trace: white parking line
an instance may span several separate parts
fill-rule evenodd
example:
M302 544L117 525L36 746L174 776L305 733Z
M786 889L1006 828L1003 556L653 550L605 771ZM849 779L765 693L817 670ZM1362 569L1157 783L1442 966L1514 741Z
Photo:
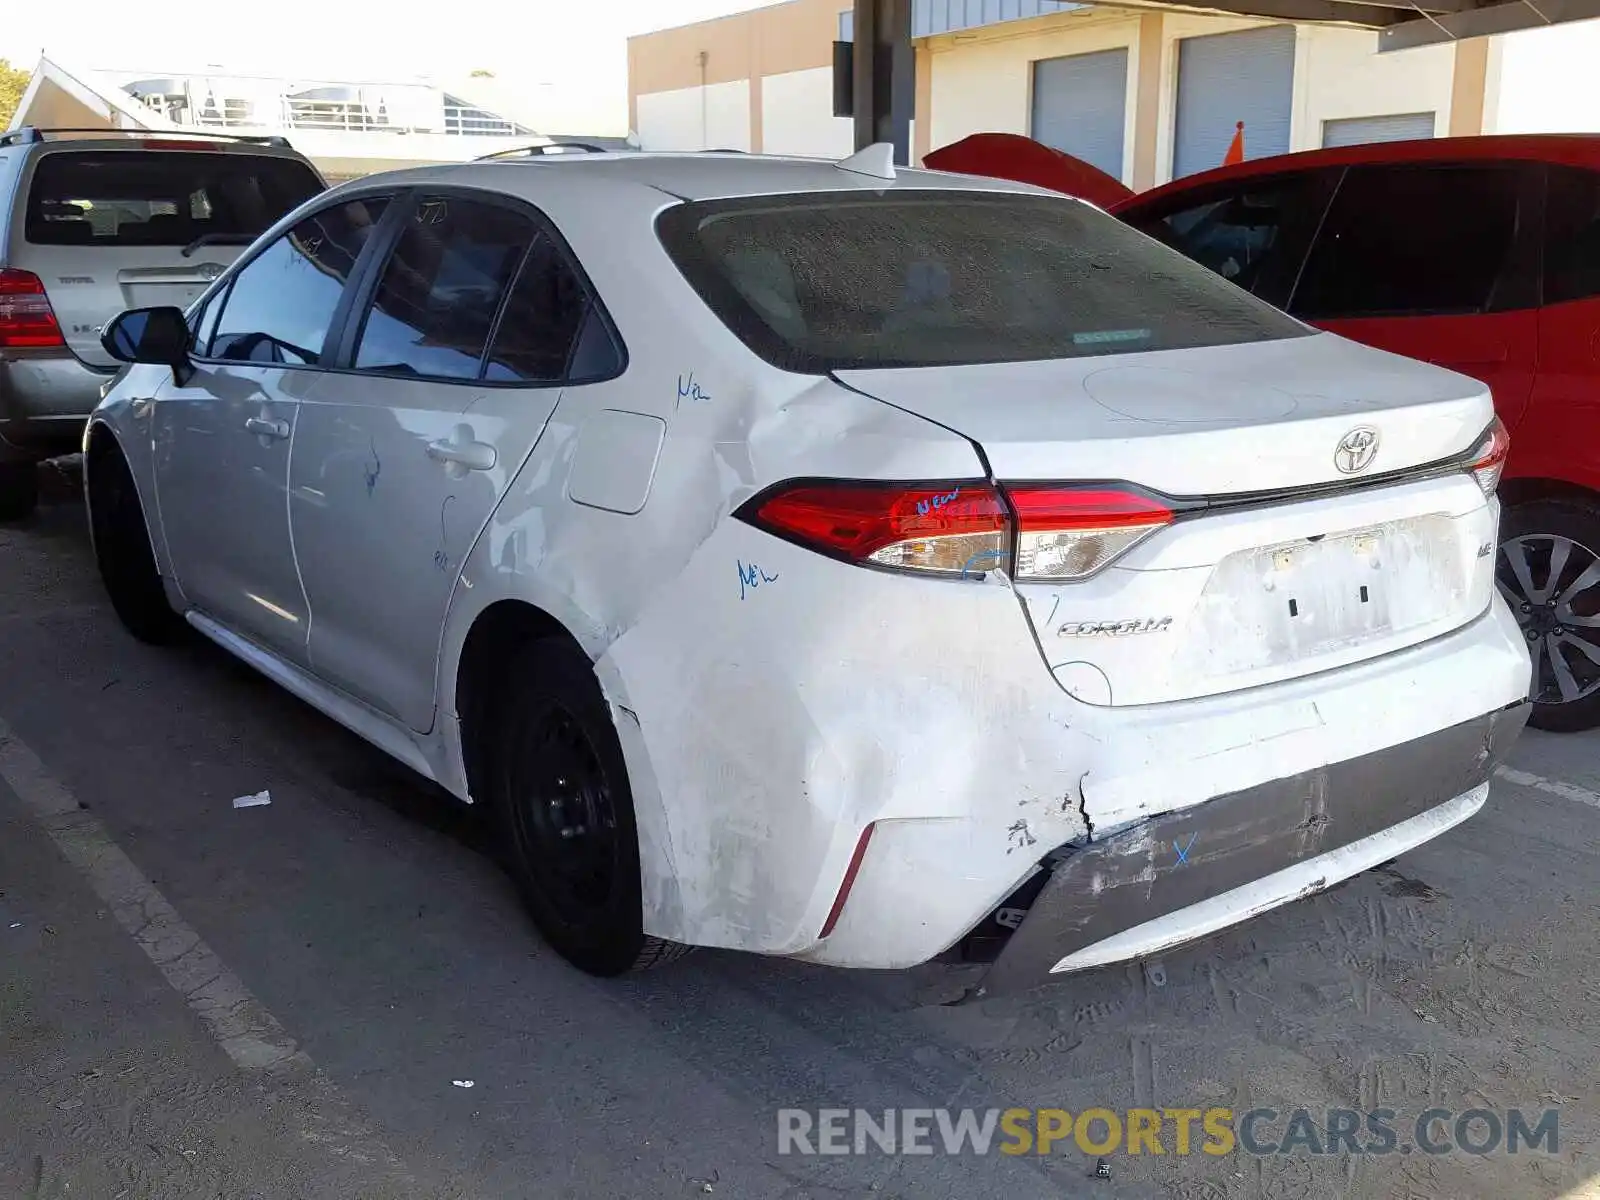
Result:
M1516 785L1529 787L1600 809L1600 794L1563 781L1550 779L1534 774L1501 765L1495 772L1498 777Z
M243 1070L302 1081L322 1093L322 1104L300 1106L302 1137L341 1157L382 1168L409 1182L410 1176L393 1153L343 1099L288 1032L186 922L146 876L115 843L103 823L82 807L66 785L52 776L37 755L0 718L0 774L67 861L77 868L124 928L204 1024L235 1064Z

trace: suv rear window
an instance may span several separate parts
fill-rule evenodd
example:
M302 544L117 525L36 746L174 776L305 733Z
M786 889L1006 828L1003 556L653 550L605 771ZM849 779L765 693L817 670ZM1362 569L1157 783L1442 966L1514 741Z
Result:
M42 245L185 246L205 235L246 243L306 199L323 190L322 183L307 165L294 159L231 152L110 150L89 152L56 151L42 155L35 169L27 203L26 240Z
M780 368L809 373L855 368L1040 360L1242 343L1306 335L1311 331L1207 270L1088 205L1066 199L1015 194L908 190L884 194L818 193L690 202L667 209L658 220L658 232L670 256L715 314L754 351Z

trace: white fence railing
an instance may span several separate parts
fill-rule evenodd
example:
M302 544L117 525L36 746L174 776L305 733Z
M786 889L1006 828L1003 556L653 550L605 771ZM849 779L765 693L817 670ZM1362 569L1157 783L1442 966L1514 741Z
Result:
M362 102L279 96L276 106L260 105L244 99L225 99L202 103L157 96L142 97L145 104L178 123L209 128L251 128L302 129L369 133L430 134L482 137L530 137L534 132L482 108L456 104L440 105L438 121L395 120L381 103L376 107ZM277 111L260 111L271 106Z

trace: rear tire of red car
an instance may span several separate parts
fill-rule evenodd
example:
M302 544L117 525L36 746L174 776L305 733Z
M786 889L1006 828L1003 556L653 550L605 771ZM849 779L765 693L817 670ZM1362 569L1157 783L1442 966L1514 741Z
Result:
M138 641L153 645L170 644L188 628L168 602L154 558L148 529L130 470L119 449L104 448L91 451L90 461L86 464L89 511L96 562L110 601L122 624Z
M1496 581L1522 628L1534 663L1529 696L1535 701L1529 724L1548 731L1575 732L1600 726L1600 503L1580 497L1529 501L1506 508L1502 516L1500 549L1496 562Z
M18 463L0 463L0 521L19 521L34 513L38 502L38 484L37 469L32 462Z
M687 953L690 947L644 934L638 835L626 765L611 715L587 657L572 642L542 637L524 644L513 656L491 720L492 742L487 751L489 804L507 864L538 929L553 948L576 967L596 976L613 976L664 964Z

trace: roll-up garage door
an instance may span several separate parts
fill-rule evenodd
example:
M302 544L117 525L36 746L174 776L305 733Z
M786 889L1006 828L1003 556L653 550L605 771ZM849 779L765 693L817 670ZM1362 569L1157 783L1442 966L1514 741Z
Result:
M1433 138L1435 128L1435 114L1430 112L1357 118L1324 120L1322 144L1325 148L1371 143Z
M1175 178L1220 166L1240 121L1244 122L1244 146L1247 159L1289 152L1293 84L1295 27L1282 25L1231 33L1188 38L1180 41L1173 174Z
M1128 49L1118 49L1036 61L1033 65L1032 138L1087 162L1119 179L1123 176Z

